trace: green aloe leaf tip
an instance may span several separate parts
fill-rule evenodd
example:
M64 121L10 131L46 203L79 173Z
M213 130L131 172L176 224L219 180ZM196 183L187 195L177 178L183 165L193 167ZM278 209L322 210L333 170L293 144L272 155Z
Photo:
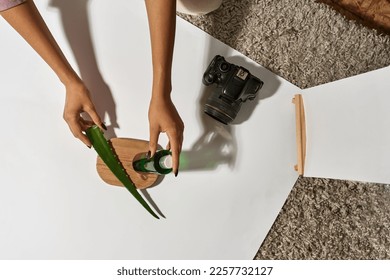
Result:
M86 130L86 134L90 140L94 148L103 161L107 166L125 187L153 217L159 219L159 218L150 207L140 194L124 169L117 156L112 149L111 145L109 144L104 135L102 130L96 125L94 125Z

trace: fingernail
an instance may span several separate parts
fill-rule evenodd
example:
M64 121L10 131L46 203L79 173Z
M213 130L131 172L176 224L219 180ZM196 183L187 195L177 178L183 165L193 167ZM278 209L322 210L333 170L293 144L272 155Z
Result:
M103 122L101 125L104 130L107 130L107 128L105 124Z
M151 151L148 151L148 152L146 157L148 161L151 157Z
M178 169L175 173L175 177L177 177L179 172L179 171Z

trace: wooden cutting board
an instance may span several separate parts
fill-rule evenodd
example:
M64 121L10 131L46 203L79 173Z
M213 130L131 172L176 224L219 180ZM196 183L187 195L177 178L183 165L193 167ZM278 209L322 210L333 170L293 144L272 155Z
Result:
M158 174L150 173L138 172L134 170L132 165L134 158L138 157L142 154L148 153L149 147L148 141L136 139L126 138L112 138L108 141L112 146L114 151L130 178L138 189L144 189L153 186L156 182L159 176ZM124 186L115 176L98 155L96 165L97 171L102 180L108 184L116 186Z

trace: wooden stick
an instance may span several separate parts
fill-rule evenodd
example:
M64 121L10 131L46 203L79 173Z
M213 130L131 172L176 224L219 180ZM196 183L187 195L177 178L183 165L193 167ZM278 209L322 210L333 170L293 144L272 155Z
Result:
M296 132L297 154L297 158L298 162L295 168L299 175L303 175L304 173L304 168L306 152L306 131L305 114L303 100L302 96L300 94L296 94L294 98L293 99L293 103L295 104L296 120Z

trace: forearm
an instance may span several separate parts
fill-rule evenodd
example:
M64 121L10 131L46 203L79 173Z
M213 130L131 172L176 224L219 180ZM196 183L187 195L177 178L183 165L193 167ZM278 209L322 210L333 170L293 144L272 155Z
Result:
M176 18L176 0L145 0L148 17L152 52L153 74L153 95L169 95L171 88L171 71L175 36Z
M74 71L66 59L49 30L32 0L29 0L24 3L7 10L0 12L4 19L12 26L45 61L54 71L63 84L67 84L74 81L79 81L78 75Z

